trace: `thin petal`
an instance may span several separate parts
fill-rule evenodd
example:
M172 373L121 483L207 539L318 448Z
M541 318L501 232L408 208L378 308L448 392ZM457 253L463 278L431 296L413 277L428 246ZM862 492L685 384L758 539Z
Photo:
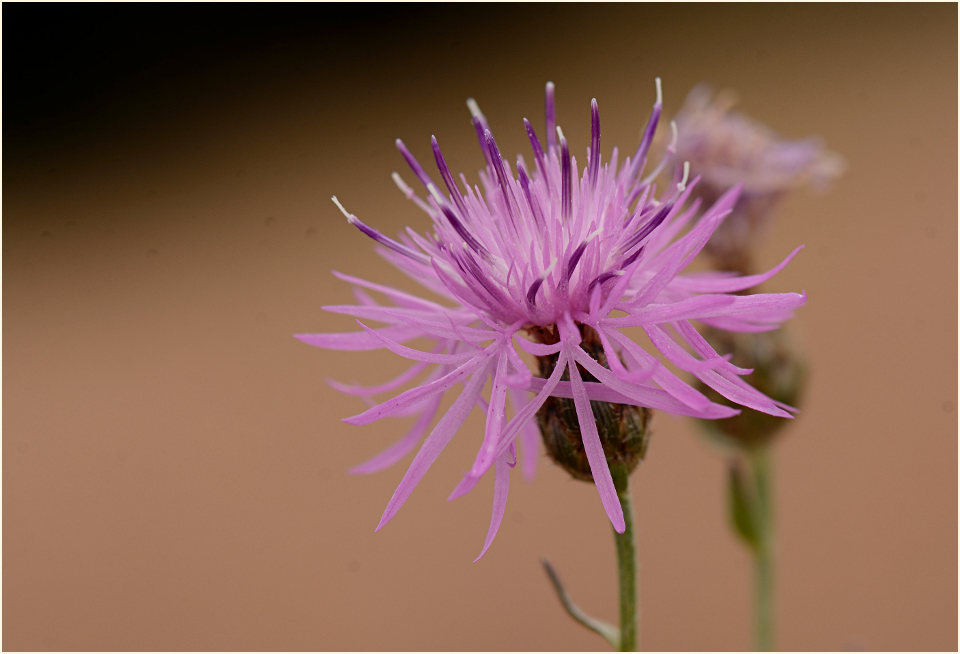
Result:
M660 366L652 376L652 380L658 384L662 389L682 403L695 410L704 411L711 403L707 397L693 388L674 374L664 366ZM636 343L621 333L615 330L608 330L607 334L624 349L626 355L636 361L645 368L653 364L657 360Z
M388 381L378 385L368 386L364 386L353 384L346 384L329 378L326 380L329 385L340 392L351 395L368 397L374 395L394 390L398 388L415 377L429 365L425 362L418 362L396 377Z
M782 270L804 246L802 245L795 249L782 261L776 266L765 273L742 276L735 276L713 273L702 273L697 275L683 276L676 277L670 287L693 292L706 293L713 293L736 292L756 286L770 279Z
M496 368L491 385L490 400L486 418L484 438L480 451L480 461L482 466L494 457L505 417L507 388L504 378L507 372L508 354L502 350L499 355Z
M444 415L424 442L394 493L386 508L376 529L378 531L394 517L419 482L465 420L478 399L489 372L489 363L475 373L462 392Z
M723 311L728 309L732 312L738 296L722 294L714 295L700 295L673 302L661 304L649 304L640 308L622 308L630 312L627 316L603 319L602 324L615 327L632 326L641 326L678 320L684 320L721 315L728 315Z
M593 413L576 362L571 360L568 367L571 388L585 451L593 478L599 493L603 507L617 532L622 533L626 530L622 508L602 447ZM573 358L573 353L568 351L568 357Z
M671 362L681 369L690 372L699 372L705 370L726 369L731 365L725 358L717 356L704 360L698 359L693 356L673 340L666 331L658 325L645 325L644 329L654 346Z
M363 463L357 465L348 471L352 474L371 474L390 467L410 452L420 440L435 416L440 404L440 396L437 396L430 404L418 417L411 429L398 441L385 450Z
M401 305L413 308L421 308L431 310L443 310L447 308L429 300L386 286L378 284L334 270L331 273L336 277L351 284L379 292Z
M305 333L292 335L297 339L306 344L321 348L353 351L381 349L385 347L384 343L367 332L348 332L346 333ZM422 335L422 330L407 325L389 327L378 330L381 334L391 337L395 341L407 341Z
M664 391L659 389L649 389L650 394L649 401L641 402L622 395L601 383L593 382L582 382L590 400L597 401L648 407L679 415L709 419L725 418L737 415L740 411L731 407L717 404L711 404L701 409L696 409L680 402ZM567 381L560 381L553 387L550 396L569 399L573 397L571 383ZM530 390L535 391L543 389L545 380L541 378L533 378Z
M521 427L519 436L522 449L522 460L521 469L524 476L527 480L532 480L535 475L538 461L540 437L538 426L533 418L528 418ZM511 388L510 395L515 412L519 410L524 404L523 398L520 391Z
M553 390L560 381L563 372L566 359L562 351L554 370L549 378L532 378L532 383L538 380L543 383L536 396L519 410L507 424L499 441L497 455L503 454L518 433L536 413L551 394ZM489 467L489 463L486 467L481 465L479 453L477 459L471 469L447 499L453 500L469 492L476 484Z
M476 353L470 352L455 354L447 354L431 352L425 352L404 346L390 339L358 320L357 323L366 331L383 342L386 348L402 357L417 361L441 364L455 364L460 363L474 356Z
M360 425L368 424L395 414L412 403L420 401L432 395L443 392L455 385L463 381L489 358L489 354L485 350L451 372L436 380L408 390L359 414L343 419L347 424Z
M509 457L505 454L499 457L495 465L495 474L493 500L493 505L490 524L482 550L474 562L479 561L487 551L492 543L498 531L504 515L507 501L509 486Z

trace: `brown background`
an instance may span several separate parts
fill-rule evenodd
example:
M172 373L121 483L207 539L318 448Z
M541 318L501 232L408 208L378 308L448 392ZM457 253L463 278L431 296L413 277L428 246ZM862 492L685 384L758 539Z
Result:
M330 268L389 283L397 277L328 201L334 192L359 216L389 233L427 220L395 190L388 174L403 164L391 141L399 136L429 162L429 135L437 134L453 168L473 176L482 163L463 100L477 97L507 154L526 150L520 117L541 121L543 82L557 82L560 120L578 153L586 147L590 97L599 99L606 143L634 144L653 98L653 77L662 76L668 114L701 79L740 92L741 108L790 136L819 135L848 161L848 172L828 194L799 193L784 204L758 259L769 267L799 242L808 247L769 288L807 291L810 299L793 326L810 356L813 377L805 409L776 450L779 562L777 617L781 649L955 650L957 646L957 191L957 8L953 6L509 6L358 9L325 17L321 6L291 38L243 33L224 51L211 49L184 64L120 77L111 91L58 113L55 128L9 133L4 160L3 645L5 649L602 650L604 643L563 616L537 561L548 554L581 607L612 620L617 613L612 540L594 491L542 460L534 484L516 477L501 534L485 559L474 565L489 519L491 482L452 504L444 500L475 453L481 423L476 412L389 527L372 532L405 464L366 478L345 473L403 433L398 421L357 428L338 421L363 407L326 387L324 377L373 382L402 367L391 354L322 352L294 341L294 332L350 329L348 318L324 314L319 306L352 299ZM722 460L684 420L659 415L650 456L635 477L633 495L638 511L643 648L662 650L749 648L749 561L724 523ZM4 70L30 64L13 56Z

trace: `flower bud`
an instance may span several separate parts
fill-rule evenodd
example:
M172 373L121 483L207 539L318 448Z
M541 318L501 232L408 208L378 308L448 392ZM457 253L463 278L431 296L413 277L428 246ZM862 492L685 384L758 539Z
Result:
M652 412L646 407L595 401L590 402L606 460L617 486L621 485L644 457L649 443ZM573 399L549 397L536 415L543 440L549 457L576 479L593 482L593 478L584 447L577 413ZM602 366L608 367L608 362L597 333L587 325L580 325L582 337L581 347ZM549 377L556 366L558 355L538 357L540 377ZM550 330L537 329L534 333L542 343L556 342L556 337ZM596 378L580 366L580 372L585 382L596 382ZM568 380L568 373L564 373L562 379Z

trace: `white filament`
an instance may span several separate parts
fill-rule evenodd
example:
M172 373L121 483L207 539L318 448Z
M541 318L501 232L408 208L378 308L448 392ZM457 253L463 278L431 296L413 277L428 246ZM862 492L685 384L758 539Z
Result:
M353 224L355 217L347 211L335 195L330 198L347 219L349 223Z
M685 161L683 168L683 174L682 178L680 182L677 186L678 190L682 192L686 189L686 184L688 180L690 167L689 161Z

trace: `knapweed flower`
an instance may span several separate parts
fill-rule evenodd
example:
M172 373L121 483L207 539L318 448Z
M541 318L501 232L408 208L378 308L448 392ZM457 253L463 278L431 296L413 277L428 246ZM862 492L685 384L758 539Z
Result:
M818 139L785 140L766 126L732 109L736 99L730 91L714 95L705 85L692 90L675 120L680 134L675 146L678 159L690 162L692 173L702 178L696 194L707 203L714 201L735 184L741 184L742 191L730 217L719 227L706 248L724 268L748 272L749 248L768 220L772 209L787 192L807 185L823 188L843 171L844 164L839 156L826 150Z
M399 377L377 387L334 386L364 398L413 386L344 421L358 426L393 416L417 415L413 428L391 448L354 470L361 473L383 469L421 445L385 510L377 530L391 520L475 406L486 414L485 430L475 460L450 499L468 492L490 468L494 471L493 512L482 555L492 542L504 514L510 473L520 440L528 474L536 451L536 415L549 397L572 398L590 470L605 510L617 532L624 531L624 518L591 409L591 401L643 407L703 418L727 418L738 411L710 401L670 368L689 373L735 403L777 416L790 417L791 408L765 397L740 378L749 371L733 366L701 337L692 321L734 331L773 330L806 300L804 294L736 294L774 276L797 251L767 273L743 277L720 273L682 274L732 208L740 189L729 190L698 218L698 201L686 206L694 185L677 165L674 182L659 198L652 181L660 170L642 176L662 108L659 79L656 102L637 150L621 162L616 147L607 162L602 159L597 101L591 103L591 141L582 170L556 122L553 84L546 88L546 140L542 142L529 121L523 121L533 152L529 165L519 156L514 167L504 160L483 114L472 100L467 103L486 164L477 187L450 172L435 137L431 143L440 183L435 182L400 140L396 145L426 193L419 197L396 173L393 178L405 196L429 215L432 229L425 235L411 229L393 239L361 221L333 198L350 223L379 244L379 254L424 288L423 296L337 272L333 274L355 287L358 304L324 307L328 311L354 316L362 330L350 333L296 335L310 345L343 350L386 349L415 363ZM533 374L524 354L552 361L552 371L543 377ZM643 330L652 344L651 353L628 334L635 327ZM595 359L583 345L588 332L604 356ZM440 412L442 396L457 387L456 397L447 411ZM404 344L415 339L430 344L422 350Z

